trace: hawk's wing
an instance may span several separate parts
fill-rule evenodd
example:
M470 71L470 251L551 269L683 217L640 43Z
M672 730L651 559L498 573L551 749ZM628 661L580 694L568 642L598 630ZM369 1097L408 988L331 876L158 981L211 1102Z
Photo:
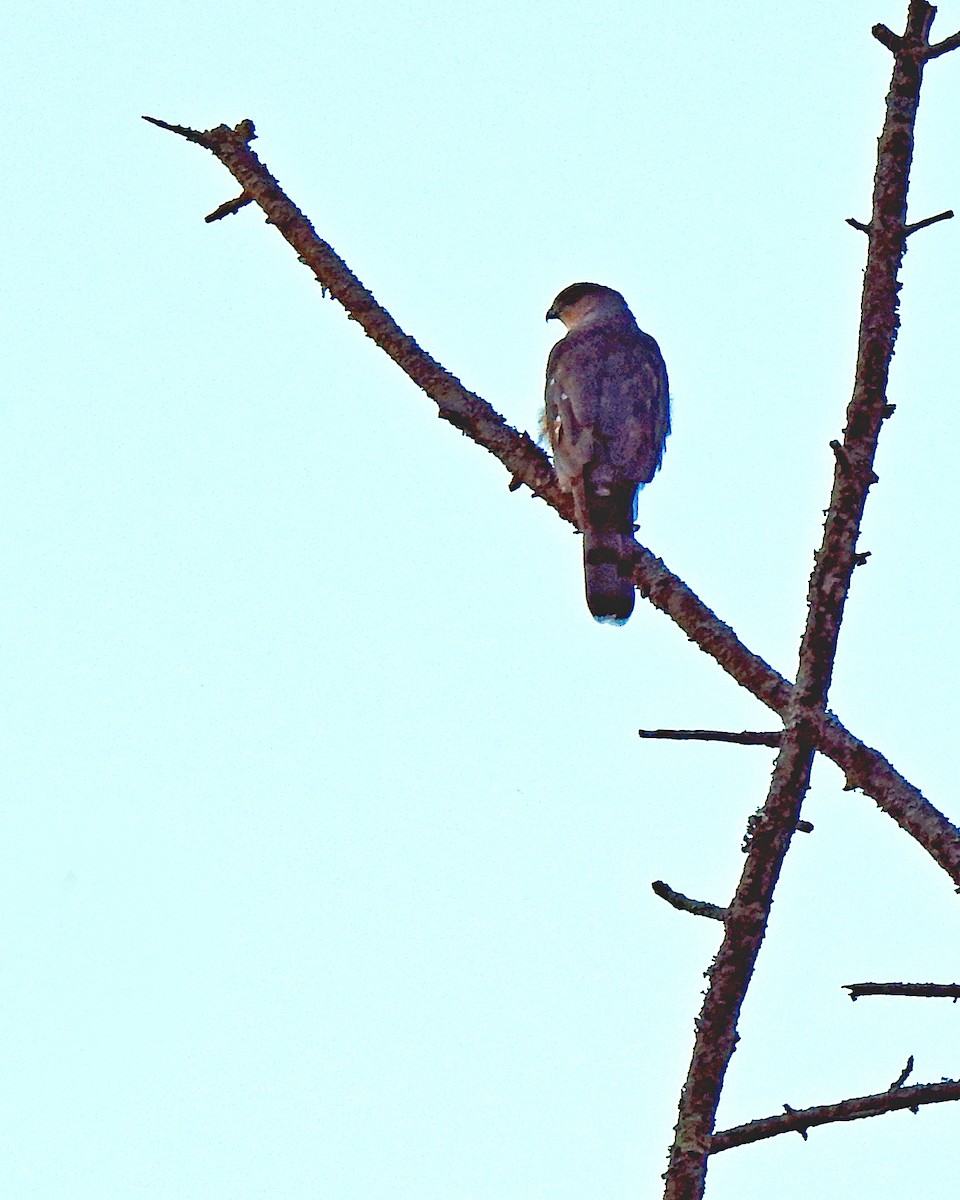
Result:
M638 328L629 313L622 318L570 333L552 349L548 362L545 401L545 422L560 486L573 494L577 521L583 535L584 572L588 607L598 620L623 623L634 608L634 588L630 576L637 487L649 482L659 467L670 426L668 384L665 365L656 342Z
M548 361L545 403L548 433L561 486L570 491L573 480L584 475L611 476L609 482L643 484L650 482L659 466L670 425L667 371L656 342L628 319L569 334L552 348Z

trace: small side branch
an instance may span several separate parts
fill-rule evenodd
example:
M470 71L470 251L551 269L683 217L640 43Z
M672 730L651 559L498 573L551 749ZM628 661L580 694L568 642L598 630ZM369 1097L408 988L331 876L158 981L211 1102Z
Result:
M834 439L830 441L829 446L833 452L838 466L844 474L850 474L851 470L851 463L846 451L842 445L838 440Z
M960 47L960 32L957 33L930 47L926 55L927 60L933 59Z
M235 199L223 203L216 209L204 218L206 223L211 223L221 219L229 215L233 215L247 205L253 202L253 197L246 193L243 193Z
M808 1130L816 1126L865 1118L905 1109L915 1111L923 1105L960 1100L960 1081L946 1080L940 1083L898 1088L884 1093L848 1099L835 1104L797 1110L784 1106L787 1111L781 1115L761 1119L717 1133L711 1140L709 1154L715 1154L736 1147L791 1132L797 1132L805 1137Z
M884 982L886 983L865 982L842 986L849 992L852 1002L863 996L875 996L879 995L924 998L949 998L956 1002L960 997L960 984L910 983Z
M204 147L218 159L240 185L242 196L251 198L320 283L375 342L437 406L439 415L500 459L510 473L514 487L520 482L555 508L566 521L574 522L572 498L560 490L554 470L543 451L529 436L514 429L479 396L471 392L406 333L327 242L319 237L306 215L296 206L248 144L256 137L253 121L243 120L234 129L224 124L205 131L194 130L145 116L149 122Z
M904 236L907 237L920 230L945 220L952 219L955 215L953 210L946 210L936 215L929 217L917 222L905 226L904 232Z
M908 237L919 230L945 220L952 219L955 215L952 210L946 210L936 215L911 224L903 226L903 237ZM869 235L871 231L871 226L851 217L846 219L846 223L857 230Z
M752 746L759 745L776 748L780 745L781 732L747 731L739 732L708 730L662 729L652 730L640 729L637 734L641 739L718 742Z
M671 888L664 881L656 881L651 884L653 892L677 909L699 916L723 922L727 916L727 909L721 906L704 901L700 901L687 897Z
M902 1087L913 1070L914 1064L914 1057L910 1054L903 1069L897 1078L890 1086L888 1090L892 1092L897 1090Z
M886 26L882 24L878 24L872 27L871 34L895 55L899 49L902 43L902 39Z
M143 120L165 130L175 133L191 142L202 145L206 145L206 134L202 131L193 130L192 128L169 123L157 118L144 115Z

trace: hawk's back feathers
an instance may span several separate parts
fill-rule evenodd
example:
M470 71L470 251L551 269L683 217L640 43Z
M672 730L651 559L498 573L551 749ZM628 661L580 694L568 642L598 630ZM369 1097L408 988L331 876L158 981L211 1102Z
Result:
M667 372L656 341L640 329L621 294L597 284L573 284L558 295L546 317L560 319L569 331L549 354L545 399L545 424L560 485L573 494L577 520L584 537L584 569L588 606L596 619L623 623L634 609L634 588L630 579L637 489L650 481L659 467L670 426Z

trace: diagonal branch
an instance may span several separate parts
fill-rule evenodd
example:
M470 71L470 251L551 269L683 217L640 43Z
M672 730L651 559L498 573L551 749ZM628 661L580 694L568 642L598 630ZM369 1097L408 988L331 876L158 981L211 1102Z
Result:
M888 1089L888 1092L893 1092L902 1087L913 1070L914 1066L914 1058L911 1053L908 1058L904 1067L898 1076L896 1080L893 1081Z
M152 118L143 119L201 144L218 158L240 184L244 195L255 202L321 284L364 330L437 405L441 416L499 458L510 470L514 484L525 484L574 525L572 500L560 490L550 460L528 435L512 428L487 402L465 388L459 380L437 362L406 333L360 281L328 243L321 239L304 213L285 194L278 183L248 145L256 136L252 121L242 121L234 130L224 125L205 131L187 130Z
M905 229L905 236L908 237L921 230L946 220L952 219L955 215L952 210L945 210L937 214L909 224Z
M853 1098L832 1104L797 1110L784 1106L787 1110L784 1114L756 1120L715 1134L711 1141L709 1153L713 1154L790 1132L799 1132L805 1138L807 1129L817 1126L866 1118L906 1109L916 1112L920 1106L949 1101L960 1100L960 1081L946 1080L940 1083L898 1088L892 1091Z
M872 27L872 35L893 53L896 54L900 47L901 43L901 39L886 26L882 24L878 24Z
M931 60L960 47L960 31L943 40L931 46L926 55L927 60Z
M205 217L205 223L211 223L220 220L230 215L234 215L244 207L253 202L252 198L244 193L241 193L241 195L220 205L213 211Z
M523 484L574 525L572 502L560 489L548 457L528 436L513 429L489 404L467 389L406 334L327 243L320 239L307 218L288 197L248 145L255 135L251 121L241 122L234 130L224 125L208 131L196 131L147 117L148 121L205 147L222 162L295 250L301 260L371 338L438 404L439 413L505 464L514 487ZM788 681L738 639L736 634L646 547L636 547L634 577L640 592L736 681L769 708L783 716L793 689ZM818 748L844 771L848 787L862 789L930 854L960 888L960 832L880 754L855 737L829 713L819 721Z

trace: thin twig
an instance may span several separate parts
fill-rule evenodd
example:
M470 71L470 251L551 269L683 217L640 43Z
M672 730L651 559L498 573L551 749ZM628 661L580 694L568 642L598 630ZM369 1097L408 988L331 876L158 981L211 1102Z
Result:
M931 60L960 47L960 31L943 40L931 46L926 55L927 61Z
M850 999L854 1001L863 996L876 996L880 995L921 998L950 998L955 1001L960 998L960 984L910 983L880 983L866 982L842 986L850 993Z
M911 1054L908 1058L904 1067L896 1079L891 1084L888 1091L895 1091L903 1086L906 1080L912 1072L914 1067L914 1058Z
M643 739L716 742L729 743L748 746L759 745L775 748L780 744L781 736L780 732L748 731L738 732L707 730L662 729L653 730L639 729L638 736Z
M901 46L901 38L892 32L889 28L882 24L876 24L871 31L873 36L885 46L895 55Z
M846 219L846 223L856 229L868 235L870 231L870 226L852 217Z
M194 130L189 127L169 123L160 119L144 115L142 119L153 125L165 130L176 133L187 140L198 144L205 145L206 132Z
M906 1109L914 1111L923 1105L960 1100L960 1081L947 1080L934 1084L918 1085L877 1094L852 1098L834 1104L789 1111L783 1114L754 1121L716 1133L711 1140L709 1153L713 1154L790 1132L806 1133L809 1128L832 1123L850 1121Z
M246 206L253 202L253 198L245 193L234 199L223 203L212 212L204 218L206 223L212 223L225 217L236 213Z
M651 884L652 889L656 895L665 900L675 908L695 915L723 922L727 915L727 908L705 901L700 901L687 897L673 889L663 881L656 881Z
M953 210L946 210L938 214L907 225L904 231L904 236L909 238L913 233L942 221L952 219L955 215Z

